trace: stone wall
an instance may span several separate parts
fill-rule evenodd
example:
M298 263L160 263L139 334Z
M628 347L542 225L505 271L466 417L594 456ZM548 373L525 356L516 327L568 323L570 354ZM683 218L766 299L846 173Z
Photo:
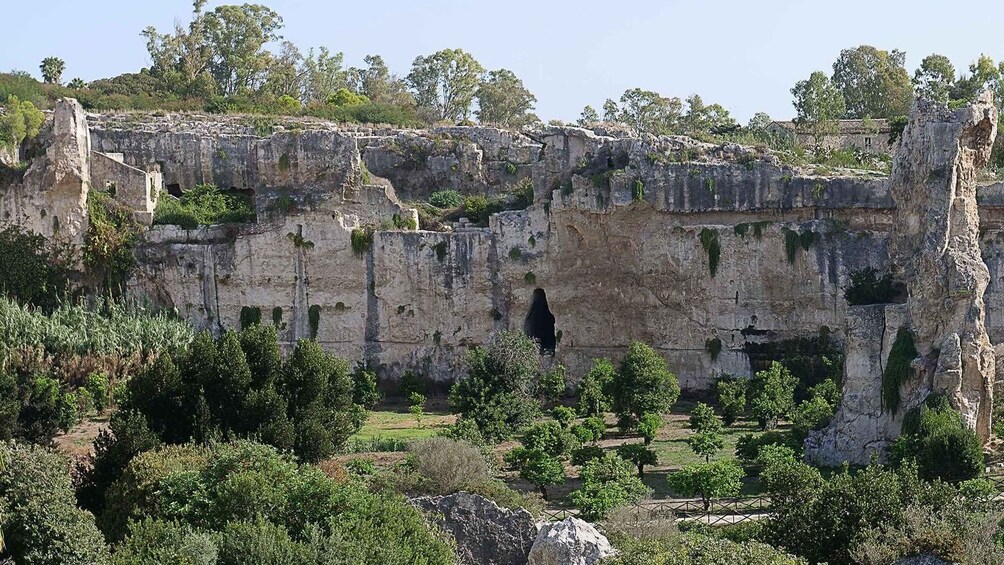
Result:
M120 154L108 154L92 151L90 157L91 186L101 189L114 188L115 198L134 211L137 221L145 225L151 225L155 207L162 185L162 176L159 171L148 172L122 163L124 157Z

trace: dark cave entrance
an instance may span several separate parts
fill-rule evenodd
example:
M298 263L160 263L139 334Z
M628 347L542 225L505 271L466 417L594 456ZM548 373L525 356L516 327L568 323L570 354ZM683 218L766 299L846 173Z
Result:
M556 345L555 318L549 309L545 292L542 288L538 288L533 291L530 307L524 323L524 332L539 344L541 355L554 355Z

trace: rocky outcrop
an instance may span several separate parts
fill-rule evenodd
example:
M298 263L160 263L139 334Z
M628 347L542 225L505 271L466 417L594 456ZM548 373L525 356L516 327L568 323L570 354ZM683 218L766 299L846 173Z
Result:
M612 556L616 553L605 536L596 530L591 524L574 517L570 517L558 522L544 525L540 530L529 554L529 565L595 565L605 558Z
M456 551L460 565L521 565L526 563L537 534L537 528L533 516L524 509L509 510L498 506L495 502L476 494L460 492L445 496L413 498L412 503L431 518L433 522L451 534L456 542Z
M883 455L890 442L900 435L904 415L933 393L944 394L960 413L963 421L985 441L989 436L996 356L987 331L984 295L990 277L982 256L976 176L987 161L996 134L997 111L988 92L971 106L953 111L921 99L914 107L894 159L890 188L896 204L888 250L895 274L908 288L907 304L851 307L846 318L846 356L841 404L828 428L812 433L806 441L806 458L819 465L867 464L873 455ZM894 399L883 396L884 381L895 377L888 370L889 363L911 363ZM915 359L889 360L895 343L910 336L919 356Z

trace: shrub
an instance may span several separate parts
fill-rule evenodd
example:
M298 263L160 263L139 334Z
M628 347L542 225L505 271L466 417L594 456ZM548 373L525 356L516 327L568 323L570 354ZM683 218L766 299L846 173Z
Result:
M372 248L374 233L374 229L371 225L358 228L354 228L351 233L350 238L350 244L354 254L358 257L362 257Z
M797 384L797 380L786 367L775 361L771 365L769 369L757 372L750 385L751 391L751 408L754 415L760 422L762 430L776 427L779 418L790 413L794 407L794 392Z
M725 424L730 426L745 414L746 406L746 402L747 380L728 376L719 378L716 382L716 391L718 404L722 411L722 417Z
M601 416L610 409L609 389L614 379L616 371L609 359L602 358L594 360L592 368L579 382L577 386L578 404L578 410L581 416Z
M638 425L638 430L644 440L645 445L650 445L657 435L659 430L663 427L664 421L661 415L649 413L645 413L639 418Z
M508 438L526 428L540 412L540 405L533 395L535 382L538 376L538 346L522 332L503 332L486 348L474 348L467 354L468 376L455 384L450 391L450 404L456 412L476 423L482 434L488 441L497 442Z
M432 193L429 198L429 203L438 208L443 209L451 209L460 207L464 202L463 196L456 190L448 189L450 190L441 190Z
M583 466L593 459L598 459L604 457L604 450L598 446L583 446L573 451L571 459L572 464L578 466Z
M860 305L883 304L892 302L898 293L890 273L886 273L879 278L877 269L873 267L866 267L849 273L850 283L845 290L844 296L849 305Z
M398 384L398 394L403 398L409 398L412 393L425 394L426 389L424 380L414 371L409 370L404 372L401 377Z
M905 327L901 327L898 331L889 354L882 376L882 408L894 414L897 412L900 402L900 388L909 379L912 370L911 366L918 353L915 347L912 333Z
M89 282L96 290L117 296L124 293L126 284L136 264L133 249L142 227L134 218L133 211L115 200L108 193L93 189L88 192L87 200L88 216L88 227L83 248L83 260Z
M543 499L548 501L546 486L564 484L565 480L563 465L558 459L538 449L528 449L522 454L519 469L520 477L537 486Z
M186 524L173 521L145 519L130 524L128 536L116 548L112 561L113 565L157 565L163 563L173 563L181 565L199 565L205 563L216 563L218 556L217 546L210 535L196 530Z
M617 454L621 457L637 466L638 470L638 476L643 478L645 465L655 465L659 462L656 453L645 445L639 444L624 444L617 448Z
M558 401L566 392L567 388L566 379L566 369L559 364L555 369L542 373L538 381L537 388L537 392L542 404L546 406L552 405Z
M984 467L984 454L977 434L963 425L960 414L953 409L942 396L931 396L926 403L904 419L903 435L895 441L890 450L893 462L900 465L909 460L916 461L920 477L927 480L939 479L944 481L957 482L975 478L982 474Z
M795 454L801 455L801 443L788 432L770 431L759 435L751 434L745 434L739 437L736 443L736 454L738 459L745 465L751 465L755 463L760 451L764 446L771 445L785 446L792 449Z
M637 501L649 491L636 475L634 465L615 454L607 452L604 456L587 462L580 473L583 486L569 495L570 500L580 511L584 520L600 520L611 510L619 506Z
M99 412L104 410L107 406L109 401L109 380L106 374L100 373L90 373L85 383L85 389L89 391L94 401L94 406Z
M18 563L48 565L106 563L109 559L108 550L91 514L77 508L70 482L68 462L62 455L41 447L0 443L0 457L6 461L6 467L0 467L0 506L3 510L3 534L7 552Z
M592 416L585 419L582 424L583 426L592 431L593 441L598 441L602 439L606 431L606 424L603 418L599 416Z
M812 431L824 428L831 421L836 409L821 395L815 395L804 401L797 406L791 416L792 422L792 434L797 438L804 439Z
M382 396L379 389L378 385L376 372L368 368L361 364L357 364L352 374L353 389L352 398L354 403L366 408L370 408L380 401Z
M430 494L443 495L467 489L490 479L489 468L481 451L470 443L443 437L436 437L413 443L408 449L413 457L413 466L423 479L420 488Z
M611 393L614 413L623 418L637 418L646 413L658 414L667 413L679 396L680 390L676 376L668 370L666 362L658 353L643 343L634 340L630 346L611 384Z
M24 231L18 226L9 226L0 231L0 260L7 265L17 265L17 268L0 269L0 295L19 304L36 306L47 312L54 310L66 295L71 272L70 251L51 243L43 236Z
M805 560L785 553L766 544L752 541L737 542L695 533L688 533L681 536L670 536L659 538L636 538L618 537L614 539L616 548L620 550L619 554L604 562L610 565L647 565L651 564L670 565L717 565L721 564L752 565L768 564L773 565L807 565Z
M700 495L705 511L709 511L711 499L738 495L742 485L741 480L744 475L742 468L734 461L725 459L698 465L691 465L671 474L668 478L669 486L676 492L685 496Z
M568 428L571 423L575 420L575 411L567 406L557 406L550 411L553 419L563 428Z
M525 431L521 441L524 447L531 450L539 450L553 457L561 458L570 454L573 449L579 447L578 442L575 436L555 422L542 422L531 426Z
M189 230L201 225L209 225L227 223L248 223L256 221L256 214L253 202L246 196L221 190L211 184L201 184L186 192L180 199L168 194L161 194L154 212L153 224L174 224Z
M44 114L29 100L19 100L17 96L8 95L4 104L5 112L0 115L0 146L4 145L18 147L24 140L35 138L39 133L44 120Z

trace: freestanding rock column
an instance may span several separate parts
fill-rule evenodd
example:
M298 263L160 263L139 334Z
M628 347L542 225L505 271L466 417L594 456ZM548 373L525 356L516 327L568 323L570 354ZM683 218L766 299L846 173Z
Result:
M889 247L891 271L907 286L907 304L851 307L848 312L845 368L841 403L828 428L812 433L806 441L806 459L820 465L867 464L874 453L883 456L885 448L901 433L903 416L933 393L944 394L966 423L985 442L990 434L993 386L995 375L995 354L986 329L983 297L990 277L979 248L979 218L976 197L978 171L987 164L996 133L998 112L988 91L971 105L954 111L925 100L917 100L894 158L889 188L896 207ZM888 404L883 399L883 374L890 364L890 353L902 330L909 331L918 355L898 389L898 403Z

